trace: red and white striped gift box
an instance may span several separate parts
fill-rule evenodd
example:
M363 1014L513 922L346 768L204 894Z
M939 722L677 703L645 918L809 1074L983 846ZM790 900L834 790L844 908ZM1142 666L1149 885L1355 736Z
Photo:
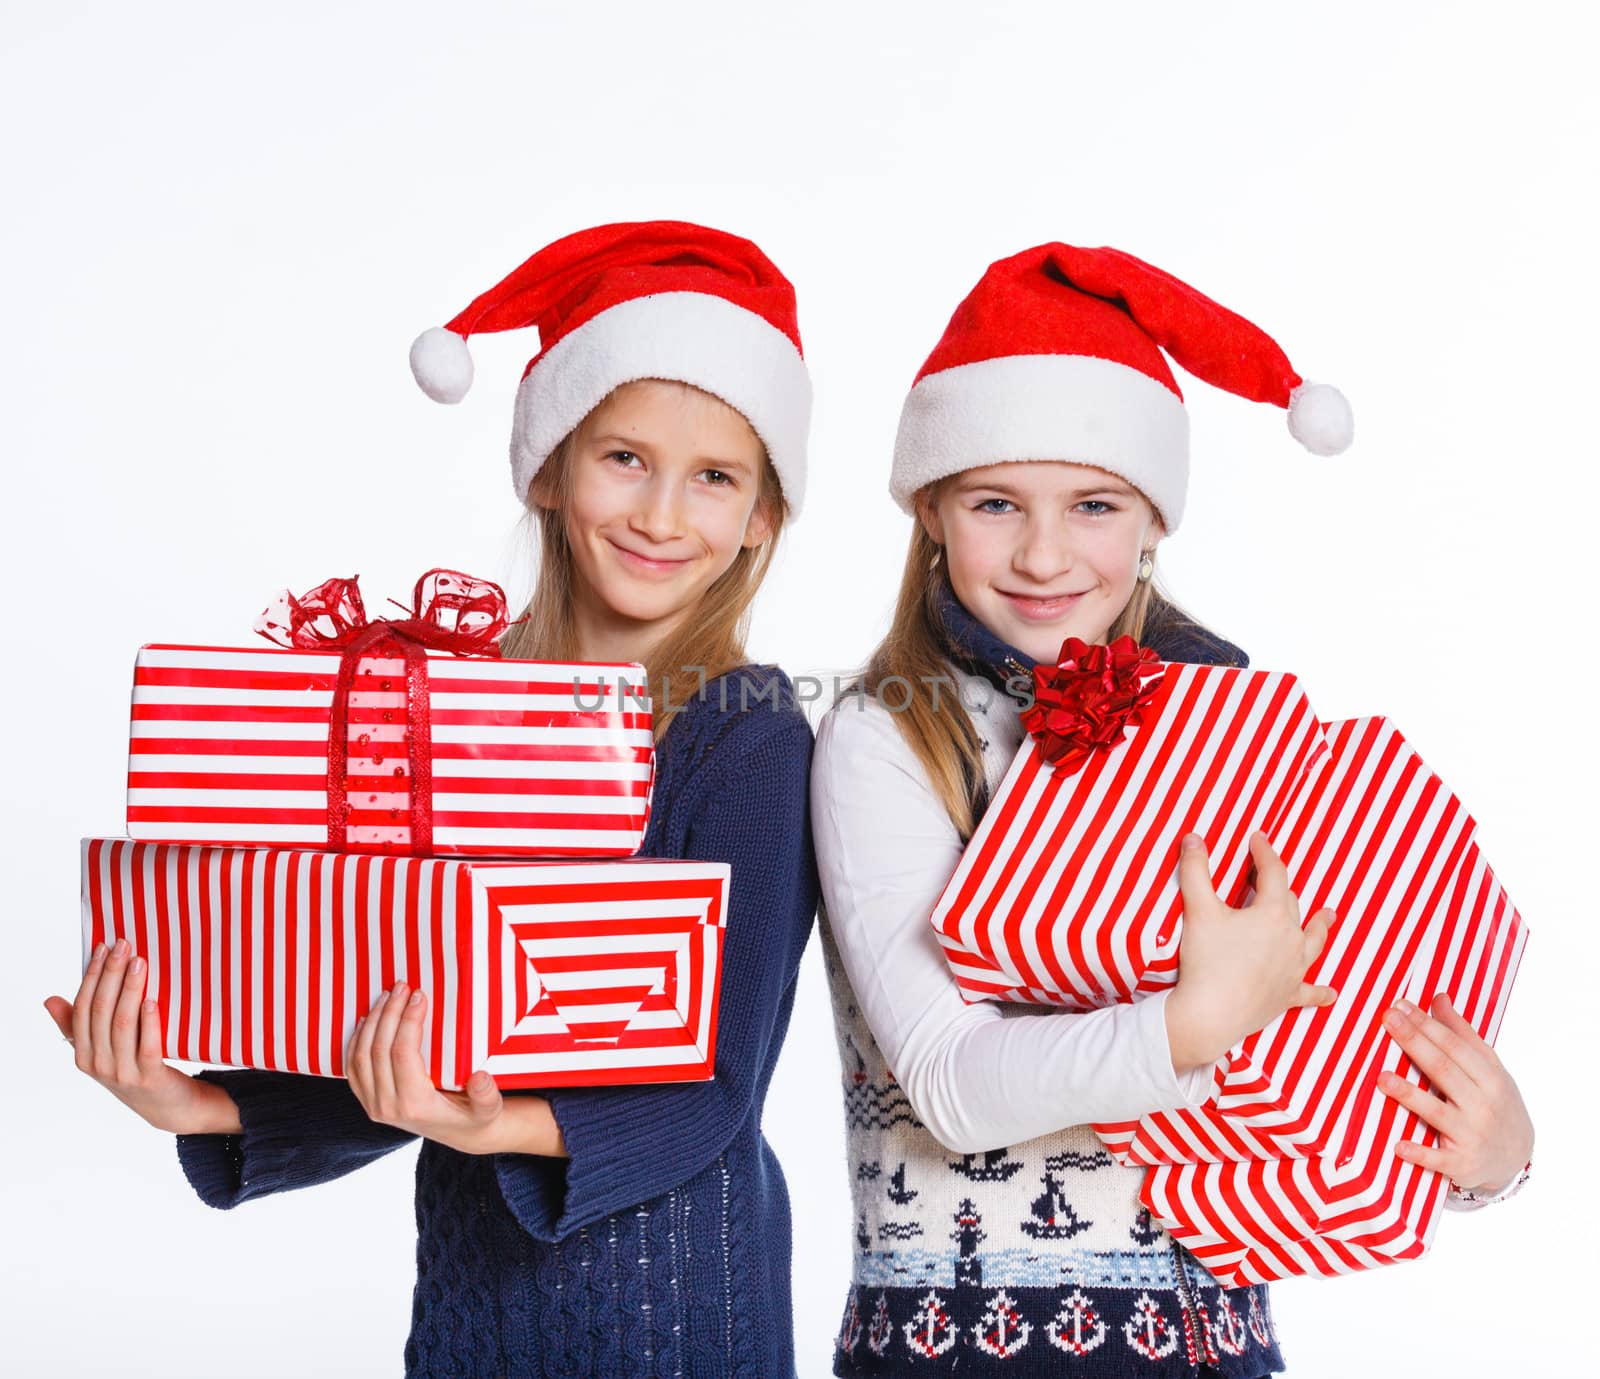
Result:
M1458 908L1475 898L1458 884L1475 825L1462 805L1425 766L1388 719L1376 718L1325 725L1331 756L1325 769L1307 777L1273 837L1305 916L1329 906L1340 916L1310 979L1336 987L1341 997L1332 1008L1293 1010L1250 1037L1231 1056L1216 1098L1201 1109L1155 1113L1136 1123L1095 1126L1121 1161L1134 1165L1316 1155L1325 1149L1340 1113L1353 1102L1378 1046L1390 1043L1381 1026L1382 1014L1402 992L1431 925L1471 922Z
M1248 836L1258 828L1274 834L1304 774L1320 769L1327 751L1316 717L1293 675L1173 663L1165 669L1156 701L1119 745L1093 754L1075 775L1059 776L1025 740L931 917L951 969L968 1000L1030 1001L1088 1010L1171 985L1176 979L1177 940L1182 911L1175 866L1178 839L1187 831L1199 832L1219 867L1214 879L1220 894L1238 904L1248 887Z
M478 856L629 856L641 845L648 817L655 756L648 700L621 686L643 686L641 666L569 664L427 654L425 723L430 744L414 782L408 738L408 677L400 656L361 656L348 698L341 781L330 781L329 741L340 653L152 644L138 653L130 730L128 833L137 840ZM431 811L431 836L425 849L412 834L414 783ZM330 798L349 812L330 824Z
M339 1077L350 1030L378 994L402 978L430 995L423 1047L431 1076L442 1088L457 1089L480 1067L505 1088L709 1080L713 1064L729 869L727 864L672 860L499 862L146 843L123 839L86 839L81 850L84 964L97 943L124 937L148 961L148 995L158 1003L166 1057Z
M1397 1045L1385 1036L1374 1048L1330 1150L1316 1157L1164 1165L1148 1172L1140 1200L1223 1283L1234 1286L1303 1274L1339 1274L1422 1255L1429 1244L1449 1185L1439 1175L1394 1157L1393 1148L1402 1139L1431 1144L1434 1134L1416 1117L1377 1090L1378 1076L1387 1069L1421 1080ZM1441 991L1487 1041L1495 1041L1526 940L1526 929L1474 844L1469 844L1454 877L1451 901L1431 925L1401 993L1423 1008Z

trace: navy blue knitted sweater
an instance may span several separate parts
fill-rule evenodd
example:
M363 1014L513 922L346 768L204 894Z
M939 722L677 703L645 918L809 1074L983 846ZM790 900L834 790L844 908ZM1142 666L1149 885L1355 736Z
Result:
M530 1379L679 1375L782 1379L793 1374L790 1213L782 1172L759 1127L765 1094L790 1018L797 972L818 899L806 804L811 735L786 676L774 667L746 667L712 682L677 718L660 744L652 813L641 855L729 862L732 876L713 1081L676 1086L554 1090L548 1094L571 1157L566 1161L523 1155L471 1156L424 1140L416 1165L417 1275L406 1375ZM227 1088L238 1104L243 1134L178 1137L182 1168L203 1201L220 1208L339 1177L409 1142L413 1136L370 1121L344 1081L247 1070L203 1073Z

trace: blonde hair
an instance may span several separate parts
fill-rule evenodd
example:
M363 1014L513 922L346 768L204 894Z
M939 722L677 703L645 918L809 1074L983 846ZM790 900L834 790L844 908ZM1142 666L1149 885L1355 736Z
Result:
M746 662L745 644L751 605L769 569L788 509L776 471L762 446L756 510L766 513L770 528L768 537L755 547L741 547L729 568L705 591L692 615L681 620L680 627L649 648L642 659L652 697L654 732L658 743L699 685ZM535 589L521 617L502 638L501 653L510 657L558 661L576 659L578 652L574 601L577 573L565 519L573 448L587 417L551 451L524 500L538 530L540 547ZM536 488L554 501L548 508L534 498ZM672 382L683 388L702 392L676 380L651 380ZM591 417L614 393L590 411Z
M958 694L948 692L948 663L947 642L940 612L940 597L948 582L944 548L932 539L919 515L914 524L891 627L870 658L862 678L863 689L883 702L882 688L894 680L895 702L891 707L899 729L928 776L939 799L963 841L970 839L988 796L978 734ZM1109 631L1109 638L1126 635L1142 639L1154 605L1167 607L1154 590L1154 579L1140 582ZM913 500L918 514L936 505L953 475L920 489Z

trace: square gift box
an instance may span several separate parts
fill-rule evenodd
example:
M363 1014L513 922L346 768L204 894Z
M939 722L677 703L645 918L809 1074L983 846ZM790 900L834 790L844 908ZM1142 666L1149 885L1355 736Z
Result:
M423 1048L431 1078L443 1089L459 1089L478 1067L490 1072L502 1089L709 1080L713 1075L719 982L730 868L722 863L668 860L561 862L438 859L151 843L95 837L81 847L84 966L96 944L124 937L148 963L147 995L158 1003L164 1057L338 1077L353 1023L379 993L402 979L429 994Z

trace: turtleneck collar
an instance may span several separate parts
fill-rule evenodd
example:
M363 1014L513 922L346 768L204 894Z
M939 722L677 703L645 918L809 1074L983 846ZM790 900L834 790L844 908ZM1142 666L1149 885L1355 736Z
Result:
M1017 691L1022 683L1031 685L1031 676L1036 663L1034 659L994 634L958 600L947 577L942 576L938 598L938 609L945 637L945 649L951 660L970 674L980 675L1001 691L1018 699Z

